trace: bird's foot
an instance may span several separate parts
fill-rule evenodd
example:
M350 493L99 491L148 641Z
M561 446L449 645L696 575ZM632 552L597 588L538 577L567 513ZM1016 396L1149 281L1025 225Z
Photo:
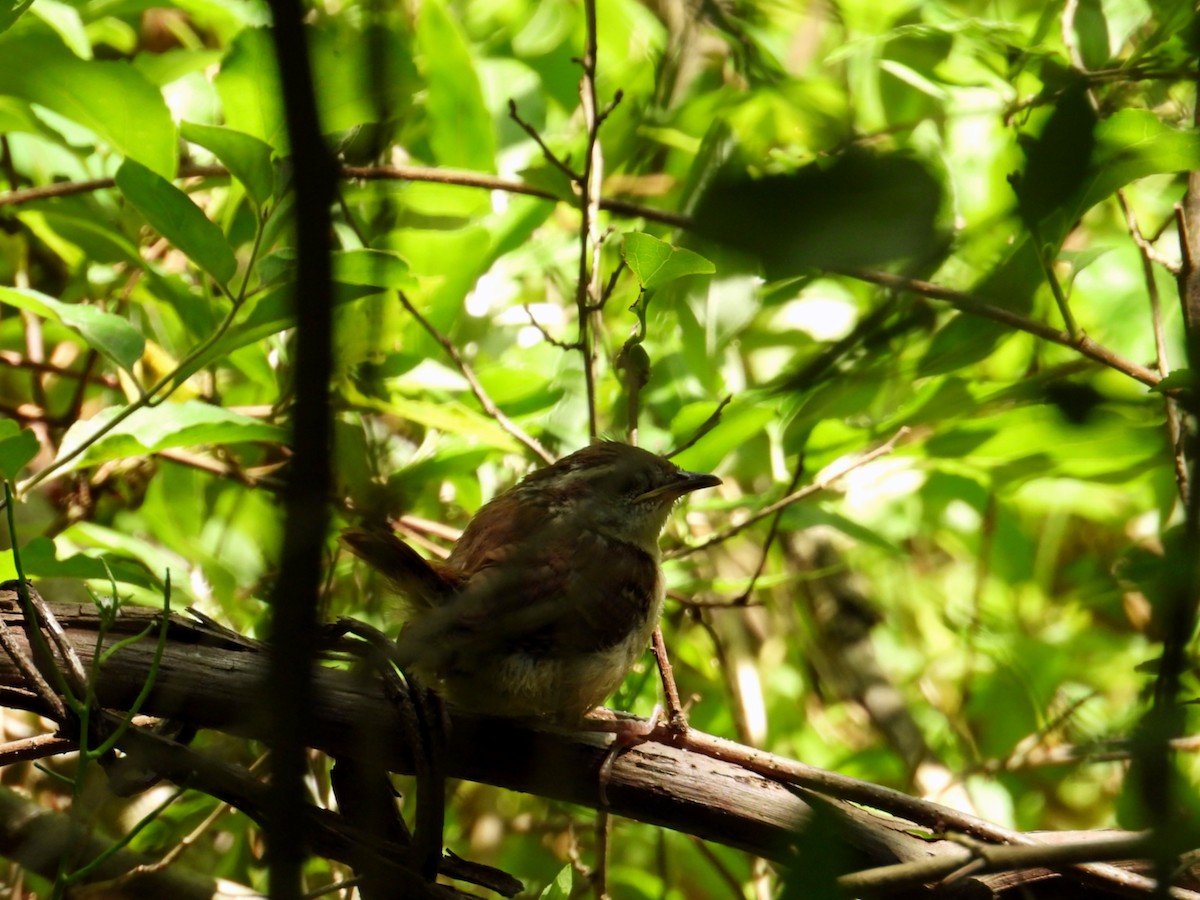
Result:
M601 806L608 807L607 788L616 759L625 751L646 742L676 743L687 733L687 719L680 713L665 720L661 705L656 705L648 718L644 719L599 708L592 711L584 721L585 729L613 734L614 740L608 749L599 769L599 793Z

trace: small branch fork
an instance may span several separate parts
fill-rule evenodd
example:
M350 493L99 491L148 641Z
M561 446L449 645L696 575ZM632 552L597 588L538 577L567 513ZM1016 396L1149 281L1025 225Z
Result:
M817 474L813 482L756 511L745 519L728 528L714 534L700 543L679 548L664 553L664 559L674 559L684 557L730 539L760 521L795 503L826 489L837 480L850 472L892 452L898 444L912 433L908 427L901 427L891 438L847 463L836 463Z
M547 464L552 464L556 459L546 448L514 422L496 405L481 385L473 370L451 340L443 334L425 317L414 306L403 291L397 291L400 301L405 308L430 335L446 352L470 386L472 392L486 413L498 423L503 429Z

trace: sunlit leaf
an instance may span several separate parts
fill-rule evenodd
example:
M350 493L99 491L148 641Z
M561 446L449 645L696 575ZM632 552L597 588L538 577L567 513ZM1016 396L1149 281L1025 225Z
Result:
M227 128L182 122L181 133L184 139L206 148L216 156L245 187L249 196L260 208L271 199L274 188L274 174L271 162L271 148L265 142L246 134Z
M0 286L0 301L62 323L78 333L86 343L106 356L118 365L128 370L142 355L146 342L142 334L123 318L84 303L65 303L35 290Z
M647 234L636 232L629 232L624 235L622 246L622 257L641 285L643 289L648 290L659 287L673 280L693 274L707 274L715 272L715 267L711 262L695 252L674 246Z
M83 60L50 37L10 33L0 40L0 94L10 94L41 105L92 130L117 151L164 177L173 177L177 167L176 130L161 93L126 61Z
M447 433L471 438L489 446L509 452L523 452L523 447L491 418L475 411L457 402L436 402L393 395L385 405L397 415Z
M125 196L156 230L220 283L226 285L236 272L237 264L231 247L221 231L188 196L169 182L133 160L127 160L118 171L116 177L117 185Z
M472 57L459 26L446 10L443 0L429 0L420 5L420 19L416 31L427 87L426 111L430 130L430 142L440 164L489 172L495 169L495 140L490 115L486 109Z
M77 554L61 559L57 558L54 542L45 537L37 536L21 547L21 561L25 577L36 579L53 578L108 581L110 575L120 583L137 585L148 588L154 587L157 581L143 566L112 554L104 554L98 557ZM2 553L0 557L0 580L8 580L17 577L10 553Z
M230 129L255 137L272 147L282 155L286 155L288 146L280 89L279 75L270 31L266 29L244 29L232 42L214 82L221 99L225 122Z
M79 468L112 459L146 455L170 448L207 446L259 441L281 443L286 440L286 432L278 427L218 406L197 401L185 401L140 408L100 436L95 437L124 411L125 407L110 407L88 419L78 421L64 436L56 459L64 459L83 447L87 447L71 461L68 468Z

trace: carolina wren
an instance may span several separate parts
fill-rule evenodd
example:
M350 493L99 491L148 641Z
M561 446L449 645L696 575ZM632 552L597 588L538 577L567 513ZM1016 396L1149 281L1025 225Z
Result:
M351 551L385 576L408 603L410 616L397 641L396 661L435 689L452 706L504 717L543 717L573 725L616 689L646 646L659 617L664 593L658 539L674 503L686 493L721 483L716 476L684 471L669 461L642 449L607 441L590 446L532 474L482 507L470 522L445 562L426 561L389 531L351 528L341 536Z

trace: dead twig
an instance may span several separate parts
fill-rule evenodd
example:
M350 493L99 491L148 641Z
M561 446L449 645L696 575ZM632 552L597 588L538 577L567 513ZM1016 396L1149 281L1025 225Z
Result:
M453 342L439 331L432 323L419 312L403 292L398 291L399 299L406 309L446 352L468 383L474 395L486 414L492 418L500 427L535 454L545 463L552 464L556 459L538 441L523 430L496 406L477 379L473 370L463 357Z

